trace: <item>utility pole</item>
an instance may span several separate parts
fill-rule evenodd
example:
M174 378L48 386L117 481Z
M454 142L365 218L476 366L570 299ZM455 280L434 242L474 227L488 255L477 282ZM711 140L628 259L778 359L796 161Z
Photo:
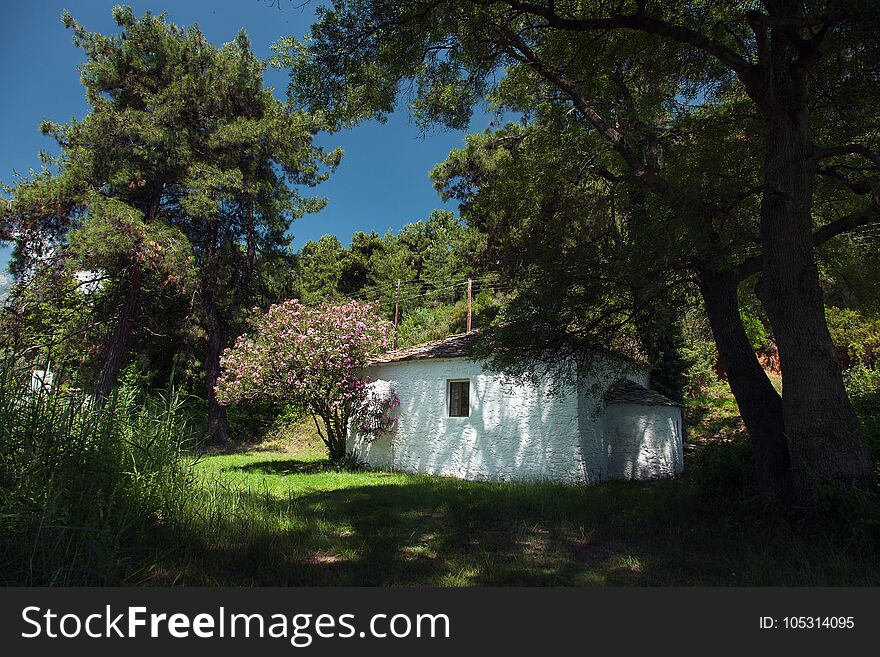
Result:
M467 327L466 332L470 333L472 329L472 279L468 277L467 284Z
M398 344L398 320L399 314L400 292L400 287L401 281L397 278L396 287L395 312L394 313L394 332L393 349L397 350Z

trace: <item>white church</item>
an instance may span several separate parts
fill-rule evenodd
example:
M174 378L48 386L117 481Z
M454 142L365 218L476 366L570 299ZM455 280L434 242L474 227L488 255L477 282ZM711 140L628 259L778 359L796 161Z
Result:
M606 364L592 369L606 373L550 396L551 381L516 385L480 362L467 358L467 348L475 334L464 334L393 351L371 362L365 373L378 394L397 393L400 401L396 431L374 439L359 434L353 425L346 447L357 458L374 468L478 480L503 481L553 481L574 484L591 484L611 479L651 479L674 476L683 472L682 413L679 405L649 388L647 369L629 364L623 368L612 355L595 354Z

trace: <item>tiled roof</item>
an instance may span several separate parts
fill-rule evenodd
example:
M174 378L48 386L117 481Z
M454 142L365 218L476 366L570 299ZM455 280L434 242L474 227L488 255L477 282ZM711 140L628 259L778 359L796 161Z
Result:
M648 405L680 406L676 402L655 391L646 388L626 378L622 378L611 385L604 395L604 399L608 404L617 403L628 403Z
M448 337L390 351L371 360L367 365L373 365L410 360L418 360L432 358L446 358L463 357L467 355L467 349L477 337L477 331L469 334L461 334Z
M469 355L469 348L479 335L479 330L475 330L468 334L459 334L393 350L377 356L369 361L367 365L369 366L402 361L436 358L450 358L465 357ZM641 360L618 351L606 350L608 351L592 350L597 353L624 359L641 368L646 368L647 364Z

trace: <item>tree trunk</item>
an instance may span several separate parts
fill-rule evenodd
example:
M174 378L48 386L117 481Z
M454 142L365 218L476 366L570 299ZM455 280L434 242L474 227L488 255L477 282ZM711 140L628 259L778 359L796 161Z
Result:
M767 188L762 201L760 222L763 253L762 274L757 291L770 320L779 351L783 381L783 412L791 459L793 492L798 502L810 503L814 477L874 489L873 466L862 431L848 399L825 319L823 299L812 243L812 204L814 168L807 102L807 73L798 63L798 48L780 31L773 31L771 95L764 109L768 122L767 148L764 163L764 182Z
M334 463L339 463L345 458L345 437L337 435L334 433L328 442L329 460Z
M316 427L328 450L328 458L333 463L338 463L343 460L345 456L347 429L339 426L336 420L335 413L326 409L317 415L313 415ZM320 417L324 427L324 432L322 433L318 424L318 417Z
M102 400L107 397L116 382L118 374L128 354L134 324L140 305L143 276L141 264L135 260L132 266L125 303L107 347L106 356L95 389L95 395L98 400Z
M783 417L782 401L757 359L742 324L737 295L738 281L732 270L718 272L707 269L700 271L700 286L710 324L719 354L725 365L731 390L737 402L741 416L749 434L753 446L757 480L761 492L768 497L783 501L788 499L790 460Z
M336 442L332 451L331 459L336 463L343 461L346 455L347 444L348 426L347 413L337 409L333 411L332 418L334 425Z
M204 367L207 391L208 411L208 431L209 441L215 445L223 445L228 443L230 437L226 407L220 404L216 396L215 387L220 374L220 358L227 344L228 338L228 327L217 309L212 290L203 289L202 299L207 318L205 329L207 341Z
M313 420L318 433L328 450L328 459L333 463L340 463L346 455L346 444L348 432L348 414L344 410L341 414L338 409L332 409L326 400L316 398L309 401ZM323 423L324 430L320 429Z
M218 282L218 241L220 232L219 219L215 218L210 224L206 246L206 260L202 267L202 274L200 282L201 301L205 315L206 349L204 367L208 408L207 413L207 423L208 439L210 443L218 446L227 444L230 438L227 409L217 399L215 388L221 371L220 358L226 346L229 331L227 323L217 304L216 293Z
M218 219L211 223L206 251L207 262L203 269L203 275L201 285L202 301L206 316L205 328L207 341L204 367L206 380L208 407L208 428L209 440L216 445L226 444L230 438L227 408L218 402L215 391L216 382L220 374L220 358L229 341L230 321L244 300L248 298L252 281L256 250L256 234L254 226L253 201L248 204L246 238L246 256L244 262L233 268L231 284L235 289L232 306L222 309L217 305L215 293L219 286L218 273L218 242L220 230Z

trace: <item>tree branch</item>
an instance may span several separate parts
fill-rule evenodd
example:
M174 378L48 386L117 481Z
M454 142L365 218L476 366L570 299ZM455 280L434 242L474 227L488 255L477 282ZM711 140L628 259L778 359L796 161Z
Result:
M545 66L519 35L506 28L500 28L503 35L510 44L509 54L516 59L529 67L539 75L565 92L577 109L594 128L608 139L614 149L623 159L632 172L633 177L654 191L662 194L668 192L668 184L650 171L646 164L631 147L623 133L609 124L587 100L576 83L560 72Z
M876 176L865 178L855 178L843 170L838 166L832 165L825 167L821 167L816 170L817 174L837 179L853 192L860 195L869 194L880 182L880 177Z
M836 236L864 225L880 221L880 205L875 201L861 210L849 214L816 230L813 234L813 242L814 246L818 246Z
M757 50L757 64L760 66L765 66L769 64L771 55L771 51L769 33L766 24L759 19L763 15L759 12L753 10L746 12L746 20L755 35Z
M880 205L876 199L866 207L851 213L819 228L812 234L812 242L814 247L819 246L834 237L864 225L880 222ZM737 277L740 281L762 271L762 255L756 255L746 259L736 267Z
M833 147L817 147L814 154L815 160L820 160L831 157L843 155L859 155L864 157L871 161L876 167L880 168L880 153L860 144L849 144Z
M679 43L691 45L711 55L729 67L747 84L755 82L758 74L756 67L743 57L722 43L694 30L644 15L644 5L636 14L584 19L564 18L558 15L553 8L519 0L499 0L514 9L544 19L549 27L571 31L607 31L615 29L627 29L668 38ZM497 4L498 0L486 0L480 4L486 5Z

